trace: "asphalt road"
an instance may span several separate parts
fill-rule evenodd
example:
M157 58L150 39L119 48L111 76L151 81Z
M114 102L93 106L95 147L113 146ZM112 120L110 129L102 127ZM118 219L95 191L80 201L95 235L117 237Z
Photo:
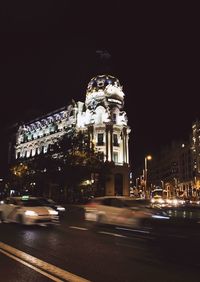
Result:
M4 282L9 281L74 281L117 282L128 282L165 281L169 282L199 281L200 267L199 246L196 242L192 242L178 238L172 240L168 239L157 241L148 238L144 238L143 234L135 234L114 228L91 228L89 224L83 220L83 213L81 209L69 207L66 212L59 225L52 228L42 226L34 227L25 227L14 224L0 224L0 281Z

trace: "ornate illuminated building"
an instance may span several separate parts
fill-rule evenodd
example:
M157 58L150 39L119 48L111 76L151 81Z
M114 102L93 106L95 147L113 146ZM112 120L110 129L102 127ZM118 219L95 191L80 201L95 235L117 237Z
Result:
M104 154L104 161L113 162L114 164L113 172L108 183L106 183L105 192L106 195L129 195L129 137L130 129L127 123L128 122L126 113L123 109L124 105L124 93L118 79L109 75L98 75L89 82L86 92L85 102L77 102L73 101L70 105L33 121L22 125L18 129L16 138L15 155L16 159L33 157L38 154L46 154L50 149L52 144L56 143L62 135L66 133L66 128L75 127L77 131L81 131L88 135L91 145Z

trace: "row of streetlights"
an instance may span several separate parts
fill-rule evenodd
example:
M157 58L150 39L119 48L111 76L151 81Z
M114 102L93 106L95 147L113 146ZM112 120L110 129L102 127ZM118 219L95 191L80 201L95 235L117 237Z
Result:
M148 161L152 160L152 156L151 155L147 155L146 157L145 155L144 163L143 178L144 188L144 192L145 198L147 198L151 195L149 195L148 182ZM175 191L176 191L178 186L178 182L177 178L174 178L175 184ZM164 191L165 188L165 184L163 180L161 180L161 186ZM141 178L136 178L136 187L138 187L138 183L140 179Z
M144 164L143 176L144 190L144 194L145 198L147 198L151 195L149 195L148 182L147 183L148 179L148 161L152 160L152 156L151 155L147 155L146 157L145 155ZM177 178L174 178L175 184L175 193L176 191L178 186L178 182ZM164 191L165 188L165 184L163 180L161 180L161 186ZM139 177L137 178L136 179L136 187L138 187L138 183L140 179Z
M148 161L152 160L152 156L151 155L147 155L146 157L145 155L144 163L143 178L144 190L144 194L145 198L149 197L150 195L149 196L148 185L147 181L148 179ZM136 178L136 188L138 188L138 184L140 180L141 183L141 179L139 178L140 177Z

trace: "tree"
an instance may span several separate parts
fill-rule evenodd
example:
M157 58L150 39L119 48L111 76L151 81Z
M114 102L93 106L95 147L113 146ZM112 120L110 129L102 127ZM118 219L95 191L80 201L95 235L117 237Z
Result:
M91 190L91 186L94 188L92 192L94 195L98 194L99 183L96 183L93 178L91 182L91 175L100 175L101 173L108 174L108 169L105 173L105 165L103 161L103 154L94 150L94 148L90 146L90 141L88 137L87 133L81 131L77 132L72 128L60 139L56 146L57 150L57 156L60 157L62 165L63 178L65 178L65 187L70 198L77 198L84 197L85 194L88 194L88 189ZM86 181L91 184L83 189L82 184ZM104 179L102 177L97 179Z
M18 180L20 180L20 184L23 188L21 190L27 190L37 195L42 195L50 197L55 197L60 200L63 198L70 201L79 201L90 194L94 196L104 194L104 183L109 173L109 165L103 161L103 154L94 150L94 148L90 146L89 140L87 133L79 131L78 133L73 127L66 130L66 132L58 141L51 145L48 153L37 155L31 158L18 161L14 165L11 169L13 177ZM87 182L86 186L82 185Z

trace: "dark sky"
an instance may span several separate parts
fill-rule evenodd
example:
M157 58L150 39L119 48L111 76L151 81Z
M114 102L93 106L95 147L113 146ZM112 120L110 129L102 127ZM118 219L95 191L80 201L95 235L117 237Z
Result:
M130 153L133 166L133 170L144 160L144 156L149 153L154 153L162 146L168 144L175 139L187 138L190 134L192 122L200 117L199 80L199 42L200 26L198 10L194 3L160 4L149 1L137 5L128 1L49 1L6 1L0 4L0 82L1 104L0 116L1 140L1 154L0 167L4 169L6 161L6 128L14 123L38 116L66 105L72 98L84 101L87 84L92 77L101 72L101 63L97 55L96 50L107 50L111 56L107 63L106 71L118 78L123 86L125 94L125 105L131 129L130 142Z

